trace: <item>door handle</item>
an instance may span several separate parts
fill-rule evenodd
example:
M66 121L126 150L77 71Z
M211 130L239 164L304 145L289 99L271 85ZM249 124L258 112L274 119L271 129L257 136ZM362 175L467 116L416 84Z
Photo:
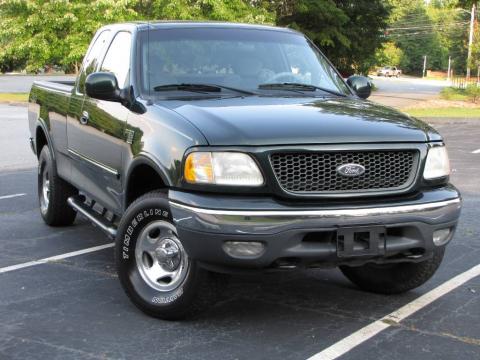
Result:
M80 118L80 122L83 126L84 125L88 124L89 118L89 113L87 111L83 111L82 116Z

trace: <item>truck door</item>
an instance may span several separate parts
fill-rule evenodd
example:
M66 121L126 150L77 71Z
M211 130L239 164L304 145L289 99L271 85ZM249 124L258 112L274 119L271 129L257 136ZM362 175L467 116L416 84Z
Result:
M75 121L71 121L68 130L68 141L69 153L72 159L72 178L81 183L81 188L89 195L110 209L115 211L121 208L121 203L119 195L122 191L121 176L122 158L125 142L124 132L129 110L120 103L94 99L84 95L80 112ZM103 61L98 61L96 70L114 73L117 79L120 89L125 88L129 83L130 55L132 38L130 32L120 31L115 35L103 57Z

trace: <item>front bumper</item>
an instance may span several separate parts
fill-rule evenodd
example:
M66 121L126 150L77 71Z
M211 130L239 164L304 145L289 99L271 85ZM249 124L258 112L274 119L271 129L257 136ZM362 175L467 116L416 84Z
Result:
M248 268L294 267L299 265L314 266L335 266L341 264L360 265L367 262L382 263L400 261L420 261L431 255L435 246L432 239L434 230L451 228L450 240L453 235L461 211L461 200L458 192L452 185L443 188L426 191L413 197L394 200L336 205L306 205L298 206L286 205L271 198L261 197L244 197L204 195L170 190L169 196L171 209L178 233L190 257L210 266ZM338 256L336 233L341 227L385 227L384 251L381 255L367 256ZM258 241L263 243L265 250L259 256L239 257L228 256L221 246L227 241Z

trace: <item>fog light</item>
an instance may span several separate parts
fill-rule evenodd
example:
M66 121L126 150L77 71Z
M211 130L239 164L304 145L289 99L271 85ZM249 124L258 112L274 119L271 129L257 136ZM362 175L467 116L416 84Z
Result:
M253 257L258 256L264 252L265 247L263 243L259 242L244 242L232 241L228 241L223 244L223 248L225 252L229 255L233 257Z
M436 246L441 246L447 243L450 237L451 231L450 227L445 229L442 229L434 231L433 234L433 241Z

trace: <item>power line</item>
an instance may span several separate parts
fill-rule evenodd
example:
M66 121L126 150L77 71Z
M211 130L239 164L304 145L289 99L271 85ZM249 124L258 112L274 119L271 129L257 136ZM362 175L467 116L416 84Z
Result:
M469 23L470 22L451 22L453 23L443 24L444 25L434 24L422 26L400 27L394 28L387 28L387 31L402 30L421 29L431 29L448 27L458 25L465 25Z

